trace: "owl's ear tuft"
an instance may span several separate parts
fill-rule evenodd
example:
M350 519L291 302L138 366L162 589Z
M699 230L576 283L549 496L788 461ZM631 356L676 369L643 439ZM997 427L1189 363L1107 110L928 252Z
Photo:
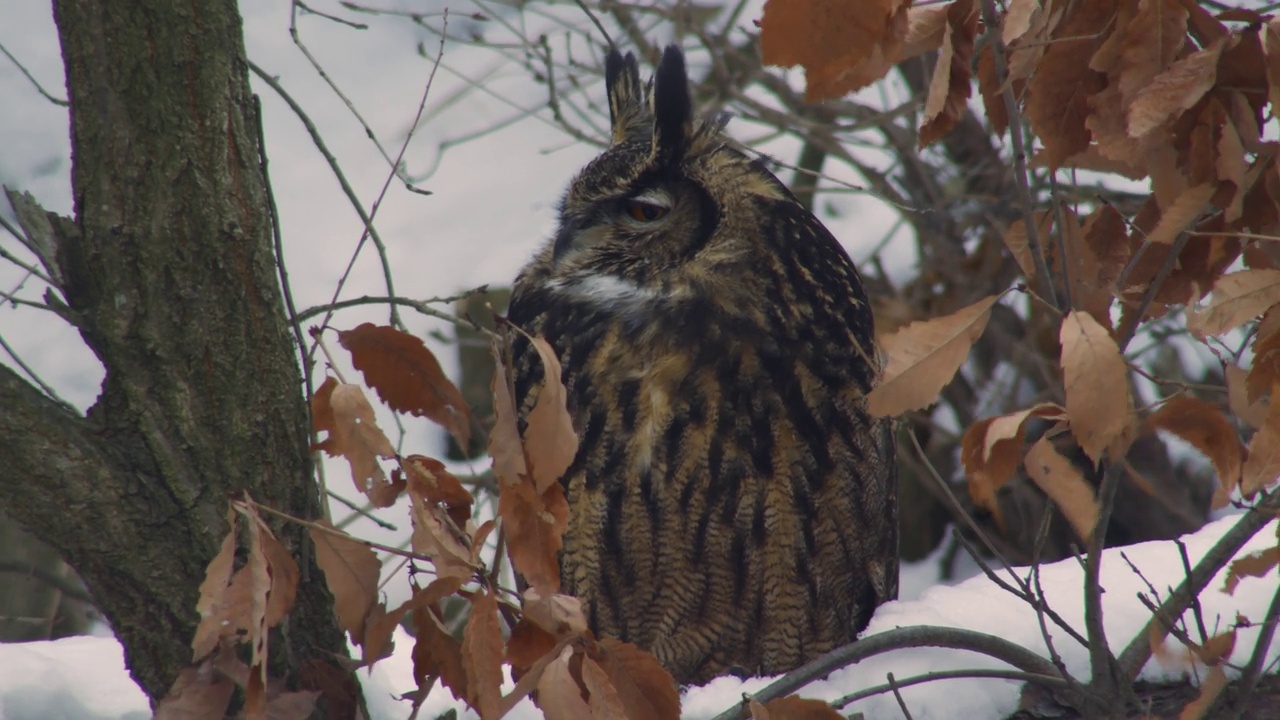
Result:
M686 67L682 51L674 44L666 47L655 76L653 95L654 128L653 146L655 157L661 161L676 161L683 156L688 146L693 127L693 110Z
M645 90L641 83L637 61L633 53L628 53L625 57L615 49L611 49L606 58L605 75L610 111L612 143L616 145L624 142L643 131L647 114Z

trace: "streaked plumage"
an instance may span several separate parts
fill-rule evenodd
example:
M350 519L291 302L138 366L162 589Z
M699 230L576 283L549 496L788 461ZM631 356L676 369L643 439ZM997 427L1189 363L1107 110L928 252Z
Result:
M877 606L897 592L896 478L890 427L866 414L863 399L877 377L871 312L856 268L832 236L759 161L748 158L722 133L723 122L694 121L683 56L668 47L651 84L642 86L634 57L610 53L606 69L613 133L612 145L575 177L563 201L558 233L518 276L509 318L532 334L543 335L558 352L581 450L563 478L572 512L561 561L565 589L584 599L592 628L651 649L680 682L702 682L729 671L761 674L782 672L856 637ZM531 408L542 372L528 343L517 343L516 390L523 414Z

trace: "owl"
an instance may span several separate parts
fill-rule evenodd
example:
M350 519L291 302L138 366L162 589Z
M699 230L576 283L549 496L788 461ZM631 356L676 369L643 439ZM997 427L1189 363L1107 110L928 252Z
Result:
M880 370L873 345L873 318L859 273L832 235L763 164L740 150L724 133L725 120L695 118L683 54L675 46L667 48L651 81L642 84L636 58L611 51L605 64L612 144L573 179L560 207L558 230L515 279L508 320L532 334L543 336L557 351L580 449L562 478L571 512L560 560L564 590L582 599L591 629L647 648L682 683L702 683L722 674L754 675L782 673L857 637L878 605L897 596L896 470L891 426L867 413L865 399ZM542 367L528 341L515 341L516 398L523 418L531 410L542 382Z

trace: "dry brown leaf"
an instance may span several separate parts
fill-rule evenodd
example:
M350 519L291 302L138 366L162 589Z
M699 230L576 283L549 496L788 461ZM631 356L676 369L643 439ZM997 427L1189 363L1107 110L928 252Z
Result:
M1228 365L1225 369L1225 376L1228 393L1228 403L1232 413L1255 429L1261 427L1266 421L1270 401L1268 397L1260 397L1250 400L1247 388L1247 380L1248 372L1234 365Z
M589 694L588 699L592 719L597 720L629 720L623 703L612 683L609 676L595 661L588 657L583 657L582 672L583 682Z
M589 650L587 655L605 671L623 704L629 720L678 720L680 716L680 701L677 686L671 675L664 669L654 656L633 645L605 636Z
M1022 462L1026 421L1032 417L1060 420L1066 420L1066 410L1054 403L1042 403L1027 409L979 421L966 431L961 441L961 458L968 480L969 493L974 502L990 511L1000 520L1001 511L996 496L997 491L1011 479Z
M157 703L153 720L224 720L235 686L233 682L214 673L211 663L206 662L198 667L191 667L181 670L167 694Z
M1228 492L1239 484L1243 462L1243 448L1236 430L1223 414L1218 405L1185 395L1170 398L1146 419L1147 430L1162 429L1179 436L1212 461L1221 486Z
M235 632L236 627L227 627L227 610L230 604L226 595L231 583L235 551L236 528L234 511L229 510L227 517L229 529L218 552L208 564L205 577L200 586L197 610L201 619L192 641L193 661L197 661L207 656L216 648L219 638Z
M1231 629L1208 638L1203 644L1194 648L1197 658L1204 664L1210 666L1221 665L1229 659L1235 647L1236 641L1236 629Z
M421 339L392 327L364 323L354 329L338 333L340 343L350 352L353 365L362 372L367 383L389 407L398 412L429 418L446 428L454 437L460 447L467 447L471 430L471 412L460 391L444 374L439 362Z
M1110 333L1090 313L1074 310L1063 320L1060 334L1067 412L1071 420L1071 429L1081 447L1096 464L1105 450L1114 443L1123 443L1133 422L1133 401L1129 390L1127 365Z
M507 644L505 659L512 669L513 678L519 680L536 662L563 645L557 641L556 637L531 621L526 617L522 617L512 629Z
M301 577L296 561L260 518L255 518L261 529L260 541L267 559L270 578L270 593L267 606L266 625L269 629L279 624L292 607L296 598L298 584Z
M1179 716L1179 720L1198 720L1204 716L1214 704L1217 698L1227 685L1227 680L1224 669L1220 666L1213 666L1208 669L1200 684L1200 692L1194 700L1184 707Z
M948 6L943 4L909 8L908 13L908 28L898 55L894 59L895 64L941 47L947 22Z
M867 397L868 412L878 416L895 415L911 410L922 408L936 401L939 392L954 376L967 357L971 347L986 327L993 306L1000 297L993 295L946 316L926 321L917 321L893 333L880 337L880 344L888 359L882 381Z
M315 416L315 430L328 432L329 437L315 446L333 456L341 456L348 460L357 490L372 498L391 485L378 462L378 458L393 458L396 454L394 447L377 425L373 409L359 386L350 384L336 384L327 393L328 409L324 414Z
M458 478L448 471L442 462L435 459L415 454L401 459L400 466L406 476L409 491L422 497L427 503L444 505L451 520L460 528L465 528L472 515L473 496L462 485Z
M1280 330L1270 326L1269 320L1280 319L1280 313L1273 309L1268 311L1262 322L1258 326L1257 337L1253 345L1253 358L1251 368L1248 373L1245 386L1247 400L1252 403L1267 395L1280 380Z
M407 614L436 603L441 599L458 591L462 585L462 579L455 577L436 578L423 589L411 583L413 593L410 598L393 610L386 611L381 603L374 606L366 620L364 636L362 665L370 666L391 654L394 645L392 638L395 629ZM454 693L460 699L465 699L465 693Z
M488 444L488 453L493 459L494 471L503 487L519 485L529 472L518 427L517 414L510 377L507 373L509 363L510 349L505 340L500 343L496 338L491 346L495 362L495 372L491 386L493 396L495 417Z
M1209 335L1221 334L1261 315L1272 306L1280 302L1280 270L1266 269L1249 269L1223 276L1215 283L1211 302L1201 311L1189 314L1188 327L1194 335L1202 339Z
M998 78L993 47L990 43L983 43L979 49L976 70L978 88L992 133L996 136L1002 136L1008 127L1008 113L1001 85ZM1015 97L1021 96L1025 88L1025 81L1020 80L1015 82Z
M1273 391L1273 399L1265 422L1250 440L1247 457L1244 463L1240 485L1240 493L1246 498L1250 498L1258 491L1275 482L1280 475L1280 403L1276 402Z
M334 597L334 608L341 626L357 645L365 645L365 620L378 602L378 582L382 564L368 545L335 528L328 521L318 520L314 524L331 529L327 532L313 527L309 531L315 547L315 561L324 574L327 586Z
M947 19L941 51L937 59L925 102L922 126L919 131L918 147L923 148L946 134L967 111L967 103L972 91L972 63L978 16L974 0L955 0L948 5Z
M1147 242L1154 244L1170 244L1185 230L1196 221L1208 205L1216 190L1216 183L1206 182L1186 190L1180 194L1172 204L1162 212L1159 223L1147 236Z
M593 716L592 709L583 696L583 689L573 675L570 664L575 652L573 647L564 647L560 653L546 668L537 684L537 703L547 720L592 720Z
M1029 31L1032 25L1032 21L1036 14L1042 12L1039 0L1012 0L1008 5L1007 11L1001 29L1001 39L1007 45L1020 38Z
M1099 516L1099 506L1093 488L1084 478L1077 466L1057 452L1051 440L1042 436L1028 451L1024 464L1030 479L1049 496L1067 519L1081 540L1088 543Z
M1041 58L1029 80L1025 109L1036 135L1044 145L1045 162L1055 171L1065 160L1082 152L1090 146L1091 135L1084 122L1090 113L1089 99L1105 87L1105 76L1089 67L1090 59L1112 29L1115 7L1111 0L1081 0L1068 11L1048 39L1067 38L1071 40L1048 42Z
M271 577L268 563L261 539L262 530L250 515L251 511L238 504L235 509L249 518L250 547L246 564L237 572L237 576L243 575L248 586L250 605L247 629L249 633L247 639L252 648L251 672L246 697L252 699L255 679L259 681L260 704L261 712L265 714L265 682L268 658L267 614L271 591ZM254 707L248 698L245 705Z
M524 591L522 605L524 618L544 629L556 638L574 635L584 635L588 627L581 600L570 595L556 594L545 597L541 596L536 589L531 587Z
M558 555L568 523L568 506L562 486L558 483L551 486L540 496L533 495L530 487L501 488L499 499L498 512L506 532L508 551L513 567L543 596L555 595L559 588L559 568Z
M413 526L411 540L414 551L430 558L435 566L437 574L441 577L469 578L476 569L471 560L473 554L469 544L470 538L454 524L443 509L436 505L426 503L418 495L410 495Z
M849 3L842 0L767 0L760 23L760 43L763 62L768 65L791 66L800 65L805 68L807 101L813 101L838 97L872 83L885 75L901 52L903 39L907 34L909 0L868 0L858 3Z
M1246 185L1246 159L1244 145L1234 123L1226 122L1219 127L1220 135L1217 143L1215 163L1215 174L1219 181L1219 193L1226 191L1224 197L1215 196L1214 204L1223 208L1224 218L1228 223L1238 220L1244 213L1243 207Z
M439 610L434 600L430 602L418 602L413 609L413 620L417 635L412 653L414 678L420 688L428 685L429 679L439 679L455 698L466 701L476 708L469 692L469 674L464 657L463 645L444 628Z
M542 337L535 337L530 340L540 358L543 368L543 382L534 405L528 416L524 438L525 456L537 491L540 495L551 485L558 482L577 454L579 441L567 409L567 392L561 380L561 367L551 346Z
M1280 18L1275 18L1266 23L1263 30L1268 84L1268 95L1270 104L1273 109L1280 108Z
M496 720L500 716L501 698L503 645L496 597L481 588L473 595L470 616L464 632L462 654L468 690L468 702L479 714L482 720Z
M1230 38L1223 38L1178 61L1152 80L1136 93L1127 113L1127 127L1129 135L1135 138L1143 136L1176 117L1196 104L1213 85L1216 79L1218 62Z
M1280 564L1280 546L1257 551L1236 559L1230 563L1227 576L1222 590L1229 595L1233 595L1236 588L1245 577L1264 577Z
M770 720L843 720L843 716L828 703L817 699L803 698L794 695L790 695L769 701L762 706Z
M1008 249L1026 278L1035 279L1035 262L1029 243L1025 219L1020 218L1009 225L1002 239ZM1053 224L1053 213L1048 210L1036 211L1034 215L1039 238L1042 244L1048 237Z

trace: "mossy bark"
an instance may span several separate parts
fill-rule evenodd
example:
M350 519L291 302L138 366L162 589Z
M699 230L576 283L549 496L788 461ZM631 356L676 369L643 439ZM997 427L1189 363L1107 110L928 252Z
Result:
M295 515L316 517L321 502L312 475L302 382L278 280L265 173L260 158L255 101L249 85L240 15L233 0L133 0L54 0L54 10L64 57L71 116L75 218L49 216L48 261L67 305L60 313L74 324L107 370L101 396L83 418L49 399L4 366L0 370L0 454L7 459L0 481L0 502L11 515L56 547L79 573L124 645L130 672L152 699L163 696L180 670L192 661L189 643L198 621L195 605L204 569L226 531L227 498L244 494ZM311 562L303 531L281 526L278 534L302 561L303 583L285 631L275 633L272 670L297 688L333 683L344 688L351 707L337 708L341 694L329 694L328 718L349 714L358 700L354 678L332 661L347 652L322 575Z

